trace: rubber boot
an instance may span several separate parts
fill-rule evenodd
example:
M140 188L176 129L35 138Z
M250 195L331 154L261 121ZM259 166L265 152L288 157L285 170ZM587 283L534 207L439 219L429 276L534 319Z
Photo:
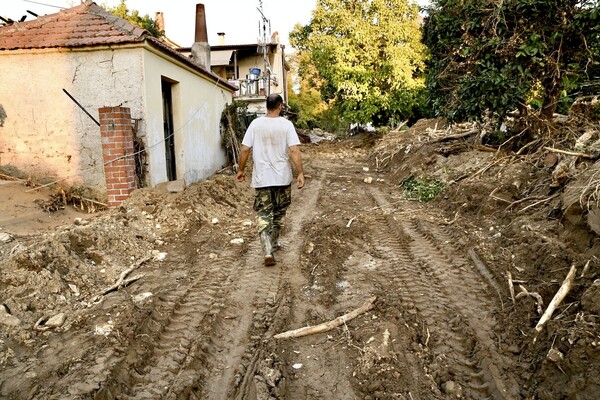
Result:
M271 241L274 252L278 250L282 247L279 241L280 228L278 227L273 227L271 234Z
M273 255L273 248L271 240L271 237L268 232L265 228L260 234L260 238L263 249L264 255L264 266L271 266L275 265L275 259Z

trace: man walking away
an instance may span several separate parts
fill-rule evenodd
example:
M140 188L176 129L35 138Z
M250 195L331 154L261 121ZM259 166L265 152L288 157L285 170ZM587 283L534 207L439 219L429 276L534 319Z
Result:
M258 230L264 253L264 264L269 267L275 264L273 250L280 247L278 240L286 211L291 202L291 183L293 179L290 158L293 163L297 173L297 186L300 190L304 185L304 176L299 146L300 142L293 124L288 120L280 116L283 106L283 98L277 94L271 94L266 99L267 114L252 121L246 132L242 142L239 169L236 176L238 182L245 182L245 167L252 148L254 166L252 176L252 185L255 189L254 209L258 214Z

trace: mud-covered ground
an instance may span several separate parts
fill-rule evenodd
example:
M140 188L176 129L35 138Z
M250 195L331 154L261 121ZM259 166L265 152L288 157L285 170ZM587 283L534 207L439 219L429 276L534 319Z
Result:
M525 157L472 144L472 136L447 139L456 132L439 130L434 121L422 121L410 130L378 136L357 136L345 141L303 146L307 185L294 193L275 267L263 267L252 205L252 189L223 174L176 193L142 188L118 209L74 216L57 210L52 226L16 232L19 215L1 220L0 254L0 399L311 399L596 399L600 390L599 270L600 238L597 231L597 201L589 187L600 175L597 165L562 155L553 162L545 151ZM444 191L427 204L406 199L400 183L409 177L433 176L445 182ZM274 339L277 333L331 321L362 306L375 298L372 308L328 331L289 339ZM573 265L578 269L573 287L540 334L533 329ZM556 173L558 163L567 160L572 168L565 180ZM509 272L515 289L514 303L508 287ZM55 226L61 214L65 225Z

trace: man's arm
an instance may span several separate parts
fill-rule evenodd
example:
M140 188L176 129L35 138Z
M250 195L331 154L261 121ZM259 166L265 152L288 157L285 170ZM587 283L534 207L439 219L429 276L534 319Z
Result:
M245 173L245 169L250 153L250 147L243 145L242 144L240 155L240 160L237 173L236 178L238 182L242 182L245 181L246 174Z
M304 178L303 169L300 150L299 146L295 145L289 147L289 156L292 161L297 172L297 186L300 190L304 185Z

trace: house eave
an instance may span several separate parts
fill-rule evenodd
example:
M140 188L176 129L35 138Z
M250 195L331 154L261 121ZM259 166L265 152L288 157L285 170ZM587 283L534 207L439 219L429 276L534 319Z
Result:
M227 81L215 74L207 71L182 55L178 54L176 50L166 51L164 45L160 45L151 40L138 41L140 42L99 45L67 47L32 48L24 49L0 50L0 55L42 54L47 53L89 52L94 51L124 49L137 49L142 48L191 72L215 83L220 87L231 92L238 90L237 86L233 85Z

